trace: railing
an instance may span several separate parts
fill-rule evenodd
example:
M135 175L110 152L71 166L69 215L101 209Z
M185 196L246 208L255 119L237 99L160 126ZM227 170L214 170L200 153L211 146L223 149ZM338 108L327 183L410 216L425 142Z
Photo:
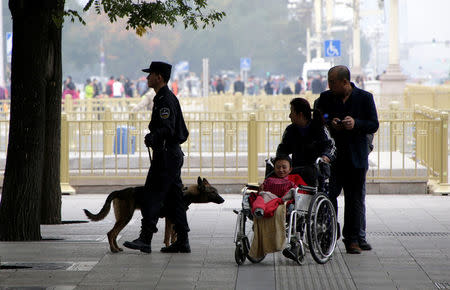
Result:
M232 111L252 111L260 109L267 110L289 110L289 103L292 98L300 96L307 99L312 104L319 95L314 95L309 92L305 94L299 95L278 95L274 96L262 95L251 96L238 93L234 95L229 93L225 94L213 94L207 97L181 97L179 100L184 112L195 111L207 111L211 112ZM108 109L112 112L130 112L133 107L142 100L139 98L103 98L81 99L73 99L68 94L62 102L62 110L67 113L71 112L101 112Z
M200 175L212 179L217 183L240 183L261 181L264 176L264 159L274 155L284 130L289 123L286 119L265 121L257 118L258 114L250 113L247 119L234 119L229 115L223 115L224 119L214 120L200 120L185 118L191 135L182 148L186 155L182 174L184 179L192 179ZM374 139L375 150L369 156L371 165L367 177L368 181L422 180L434 179L440 182L447 182L447 155L446 114L439 116L425 117L423 112L418 107L417 111L380 111L380 128ZM143 138L147 132L148 120L128 120L77 121L68 121L69 138L67 154L62 147L62 153L69 165L71 183L75 184L100 182L105 183L142 182L146 175L150 162Z
M416 142L415 158L419 162L427 165L429 179L434 179L441 183L448 183L448 113L435 110L425 107L415 105L414 118L416 121L414 135Z
M235 111L217 112L184 112L190 136L182 148L186 155L182 173L184 179L193 179L200 175L211 179L216 183L240 183L261 181L264 176L264 159L274 155L284 130L288 123L288 109L280 110L265 110L259 109L252 113ZM61 183L66 185L97 184L142 184L150 164L148 153L143 141L150 118L150 112L112 112L107 109L100 112L69 112L62 115L61 166ZM375 150L369 155L370 167L367 177L368 181L425 180L433 179L441 183L447 183L447 159L448 153L447 114L424 108L418 107L414 110L401 110L379 111L380 128L374 139ZM9 114L0 114L0 171L4 170L9 129Z
M414 108L415 105L426 106L434 109L445 110L450 110L450 85L436 86L428 86L413 84L408 84L405 89L405 106L409 108Z

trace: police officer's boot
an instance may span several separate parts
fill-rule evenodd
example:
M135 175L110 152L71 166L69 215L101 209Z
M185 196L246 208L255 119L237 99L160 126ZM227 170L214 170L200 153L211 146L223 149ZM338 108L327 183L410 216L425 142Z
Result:
M147 253L151 253L151 242L153 234L149 231L144 229L142 226L141 231L139 236L140 237L130 242L128 241L127 241L123 244L125 247L136 250L140 250L142 252Z
M166 253L190 253L191 251L189 243L188 234L187 232L180 232L178 233L177 234L177 240L172 244L170 246L161 248L161 252Z

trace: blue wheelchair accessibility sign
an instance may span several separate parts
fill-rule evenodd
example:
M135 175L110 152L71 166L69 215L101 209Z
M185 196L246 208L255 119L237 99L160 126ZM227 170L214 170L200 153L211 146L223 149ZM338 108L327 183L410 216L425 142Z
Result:
M251 58L241 58L240 61L240 68L241 70L245 70L249 71L251 68Z
M325 40L324 42L324 46L325 54L324 52L325 57L336 57L341 56L341 45L340 40Z

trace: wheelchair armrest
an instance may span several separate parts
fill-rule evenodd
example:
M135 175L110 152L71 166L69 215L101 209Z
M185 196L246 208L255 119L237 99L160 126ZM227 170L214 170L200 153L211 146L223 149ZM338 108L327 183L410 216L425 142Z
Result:
M249 189L252 190L259 190L259 185L249 184L244 185Z

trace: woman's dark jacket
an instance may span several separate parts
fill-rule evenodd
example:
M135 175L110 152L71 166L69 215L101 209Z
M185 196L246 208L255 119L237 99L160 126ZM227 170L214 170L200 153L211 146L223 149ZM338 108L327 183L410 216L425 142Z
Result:
M287 155L292 154L293 167L305 166L314 164L317 158L326 155L332 162L335 157L335 146L334 142L325 126L315 126L310 123L305 128L291 123L285 130L281 142L278 146L276 154L279 155Z

